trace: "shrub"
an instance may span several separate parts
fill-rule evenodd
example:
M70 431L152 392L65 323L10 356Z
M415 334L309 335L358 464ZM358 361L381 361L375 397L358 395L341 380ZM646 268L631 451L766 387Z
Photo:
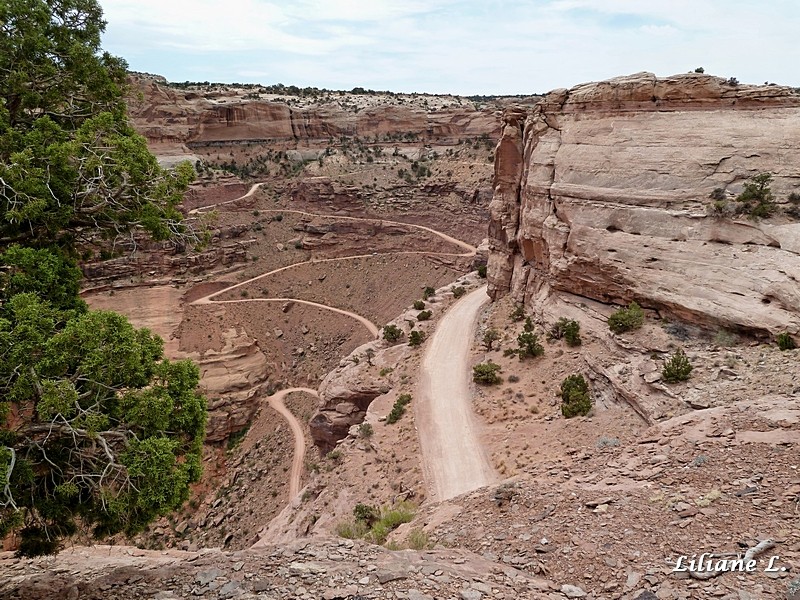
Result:
M487 265L479 265L477 268L477 272L480 278L486 278L487 276Z
M372 526L367 536L375 543L383 544L390 532L398 527L402 524L410 522L414 518L415 512L415 506L407 502L402 502L392 507L385 507L381 509L379 519Z
M423 331L414 330L410 333L409 340L409 346L413 347L417 347L421 345L426 339L426 335Z
M487 350L492 350L493 343L499 340L501 336L499 331L495 329L488 329L484 334L483 339L483 343Z
M374 432L372 425L368 423L360 423L358 431L361 438L367 439L371 438Z
M418 313L417 318L420 321L426 321L430 319L433 313L429 310L425 310Z
M523 329L524 332L529 332L529 333L534 331L534 326L532 321L530 317L526 317Z
M678 349L664 365L662 372L663 380L667 383L675 383L688 380L693 369L686 355L682 349Z
M452 292L455 299L461 298L466 292L465 288L461 286L456 286L452 288Z
M412 530L409 534L407 541L409 548L420 551L429 548L429 539L427 534L422 530L417 528Z
M435 295L435 289L429 286L424 288L423 295L423 300L427 300Z
M530 357L537 357L544 354L544 347L539 343L538 336L534 333L529 331L525 331L518 336L517 340L519 348L516 353L520 360Z
M340 537L353 540L361 538L365 536L369 530L365 523L358 521L353 522L351 521L344 521L337 524L335 530L337 535Z
M389 367L384 367L386 368L382 368L379 372L379 377L383 377L393 372L393 368Z
M641 328L644 322L644 312L636 302L631 302L627 308L623 308L616 311L609 317L608 322L609 327L613 332L617 334L632 330Z
M353 514L357 522L362 522L369 526L370 526L379 519L379 511L373 506L361 503L359 503L354 507Z
M592 407L588 386L582 374L574 374L563 380L561 384L561 396L562 400L561 409L562 415L566 418L571 418L578 415L583 416L588 414Z
M752 178L745 184L742 192L736 199L738 203L736 210L737 214L743 214L747 213L751 218L765 218L771 216L775 211L777 207L775 203L773 195L769 185L772 180L772 175L769 173L762 173Z
M569 346L577 346L581 345L582 341L580 337L580 324L576 321L562 317L552 326L548 336L549 339L559 339L564 338Z
M518 303L512 311L509 316L510 319L515 322L519 322L525 319L525 309L524 305Z
M727 199L726 189L718 187L713 190L709 196L710 199L717 201L723 201Z
M516 375L511 374L508 378L509 383L516 383L520 381L520 378Z
M405 412L406 405L410 403L412 399L411 394L402 394L397 399L394 404L392 409L386 419L386 424L394 424L400 419Z
M281 213L277 213L273 218L273 220L277 222L281 222L283 219L283 214Z
M484 385L492 385L501 383L502 380L498 373L501 369L500 365L494 363L490 361L486 363L481 363L473 367L473 382Z
M413 308L416 310L423 310L425 307L425 302L421 300L418 300L413 303Z
M734 333L724 329L719 329L714 337L714 343L719 346L728 347L735 346L739 341L738 336Z
M391 343L398 341L403 335L403 332L400 328L393 324L384 327L383 334L383 338L387 341Z
M786 332L777 335L777 343L780 350L782 351L794 349L797 347L792 337Z

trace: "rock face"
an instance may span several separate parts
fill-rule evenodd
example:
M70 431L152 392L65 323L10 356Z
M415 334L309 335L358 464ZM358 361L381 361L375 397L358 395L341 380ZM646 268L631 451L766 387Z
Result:
M749 178L762 172L773 173L772 189L779 203L786 203L787 194L800 188L800 94L788 87L743 85L698 73L660 79L649 73L553 91L532 110L510 108L505 112L503 133L497 148L490 229L489 289L493 299L509 294L526 303L555 289L609 303L627 303L633 300L671 316L706 326L726 327L754 333L800 332L800 224L782 213L767 220L710 216L711 192L722 187L731 199Z
M426 110L422 103L390 104L368 106L346 109L337 102L304 106L292 106L283 98L242 97L222 92L201 94L196 91L184 91L169 87L164 81L156 78L136 76L132 80L133 87L142 93L129 99L129 111L136 129L146 137L152 146L181 144L194 145L208 145L258 141L290 141L301 146L327 144L329 140L341 138L384 138L395 135L410 136L420 140L456 143L461 138L488 135L497 138L498 122L494 106L478 109L469 101L434 110Z

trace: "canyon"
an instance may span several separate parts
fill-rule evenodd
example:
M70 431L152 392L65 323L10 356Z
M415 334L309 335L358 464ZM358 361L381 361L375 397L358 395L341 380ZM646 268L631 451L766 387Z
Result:
M182 207L190 224L209 227L211 242L202 252L144 243L133 253L87 264L84 297L92 307L115 309L164 337L168 356L196 360L210 408L203 478L184 512L160 519L146 534L108 546L74 546L55 556L25 562L0 553L0 598L307 598L618 599L625 600L790 597L800 569L800 386L800 349L779 350L773 339L783 332L800 341L800 225L786 209L800 182L800 92L775 85L749 86L701 73L662 78L643 73L529 97L472 100L449 96L320 92L313 96L267 93L258 86L174 85L154 76L132 75L131 119L164 166L188 158L200 172ZM672 571L678 556L712 552L732 555L769 544L778 572L701 578ZM733 205L748 179L771 172L776 214L762 219L714 211L715 201ZM562 417L561 382L573 373L586 376L594 404L588 416ZM365 506L382 514L410 510L410 517L378 539L374 530L359 532L356 511ZM645 308L642 328L622 334L609 331L608 316L632 300ZM684 350L693 367L689 382L667 384L661 369L676 349ZM478 362L499 365L500 385L476 385L468 375ZM580 323L580 346L548 335L562 317ZM542 356L515 355L519 337L531 329L544 346Z

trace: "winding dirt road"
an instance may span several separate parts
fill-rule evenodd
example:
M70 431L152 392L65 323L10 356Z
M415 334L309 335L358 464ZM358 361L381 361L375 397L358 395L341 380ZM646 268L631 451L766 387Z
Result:
M488 299L485 286L458 301L442 319L428 343L421 371L419 414L417 420L429 488L438 500L444 500L488 484L496 477L479 443L471 407L469 351L478 313ZM337 307L293 298L246 298L231 300L217 300L224 294L263 278L307 264L350 260L375 256L375 253L354 256L325 259L315 259L275 269L195 300L192 304L230 304L248 302L297 302L348 316L359 322L376 338L380 328L363 316ZM291 388L279 392L267 398L269 404L287 420L294 435L294 455L289 484L290 497L294 502L300 490L306 443L302 426L282 402L286 395L296 391L317 395L316 391L306 388ZM261 212L286 213L361 222L376 222L410 227L430 233L463 249L464 253L450 253L417 251L397 252L392 254L423 254L469 258L477 253L474 246L429 227L389 220L307 213L301 210L270 209ZM194 215L253 196L263 183L255 183L245 195L235 199L190 210L189 214Z
M302 425L290 410L284 405L284 397L294 392L304 392L319 398L316 390L298 387L279 391L267 398L269 405L275 410L288 422L294 438L294 452L289 481L289 493L290 503L295 501L301 489L301 480L304 464L306 443Z
M428 342L421 368L418 399L415 405L416 417L428 487L439 502L490 484L495 478L495 474L479 441L473 415L470 385L471 373L469 353L478 315L483 305L489 300L485 286L472 292L453 305L440 321Z

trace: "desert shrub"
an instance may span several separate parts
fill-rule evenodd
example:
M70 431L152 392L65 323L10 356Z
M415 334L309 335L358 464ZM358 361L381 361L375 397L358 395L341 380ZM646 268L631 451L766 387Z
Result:
M591 411L592 405L588 385L582 374L573 374L564 379L561 384L561 396L562 400L561 409L562 415L566 418L571 418L578 415L583 416L587 415Z
M745 184L742 193L737 196L736 200L738 204L736 208L737 214L747 214L752 218L765 218L771 216L775 211L777 207L774 200L774 196L769 185L773 179L771 173L762 173L752 178Z
M294 243L294 248L299 250L304 248L303 241L301 240L296 240Z
M664 331L671 336L681 341L686 341L690 339L691 333L689 329L685 324L677 322L668 322L663 325Z
M427 300L435 295L435 289L429 286L424 288L423 293L423 300Z
M415 506L407 502L402 502L394 506L381 508L379 519L372 526L366 537L375 543L379 544L383 544L391 531L403 524L413 520L415 513Z
M353 513L354 517L357 522L362 522L369 526L370 526L379 519L380 513L376 507L362 503L358 503L354 508Z
M342 452L338 448L327 453L326 458L330 460L336 462L342 459Z
M387 341L391 343L398 341L403 335L403 332L400 328L393 324L384 327L383 334L383 338Z
M273 218L273 220L277 222L281 222L283 219L283 214L281 213L277 213Z
M530 317L526 317L524 322L523 331L526 332L530 333L534 331L534 325Z
M521 304L517 304L510 314L509 317L512 321L517 322L523 321L525 318L525 307Z
M429 548L429 539L427 534L422 529L415 528L408 534L407 543L409 548L420 551Z
M393 372L394 369L390 367L384 367L386 368L382 368L379 372L379 377L383 377Z
M516 353L520 360L531 357L537 357L544 354L544 348L539 341L536 333L525 331L519 335L517 339L518 347Z
M718 187L713 190L709 196L710 199L718 201L723 201L727 199L726 189Z
M392 409L386 419L386 424L394 424L400 419L405 412L405 406L411 402L412 398L411 394L402 394L397 399L394 404Z
M369 529L365 523L358 521L344 521L337 524L335 528L336 534L340 537L353 540L363 538L368 533Z
M794 349L797 347L793 339L787 332L783 332L777 336L777 343L780 350L782 351Z
M663 366L662 373L663 380L667 383L675 383L688 380L693 369L686 355L682 349L678 349Z
M361 438L367 439L371 438L374 432L372 425L368 423L360 423L358 431Z
M609 317L608 322L609 327L613 332L617 334L641 328L644 322L644 312L636 302L631 302L627 308L623 308L616 311Z
M498 373L501 369L500 365L490 362L477 364L473 368L473 382L484 385L492 385L501 383L502 380Z
M479 265L477 268L477 272L480 278L486 278L487 276L487 265Z
M412 330L409 336L409 346L413 347L417 347L421 345L426 339L426 335L424 332L416 330Z
M516 375L511 374L508 378L509 383L516 383L520 381L520 378Z
M562 317L552 326L548 335L549 339L559 339L564 338L569 346L579 346L582 342L580 335L580 324L576 321Z
M495 329L489 329L484 333L483 340L483 344L487 350L492 350L493 343L499 340L501 336L499 331Z
M423 310L425 307L425 302L421 300L418 300L413 303L413 308L416 310Z
M426 321L430 319L433 313L429 310L425 310L418 313L417 318L420 321Z
M453 297L457 299L462 297L466 292L465 288L461 286L456 286L452 288Z
M596 447L600 449L611 447L616 447L620 445L620 441L616 438L602 437L597 440Z

